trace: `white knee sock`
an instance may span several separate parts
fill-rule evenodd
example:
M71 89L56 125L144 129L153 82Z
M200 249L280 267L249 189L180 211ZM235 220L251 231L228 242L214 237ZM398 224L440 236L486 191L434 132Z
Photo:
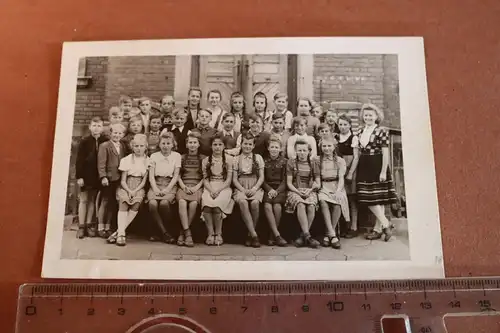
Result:
M117 222L118 226L117 231L117 235L120 236L125 236L125 231L128 225L128 217L127 219L128 212L126 211L118 211Z

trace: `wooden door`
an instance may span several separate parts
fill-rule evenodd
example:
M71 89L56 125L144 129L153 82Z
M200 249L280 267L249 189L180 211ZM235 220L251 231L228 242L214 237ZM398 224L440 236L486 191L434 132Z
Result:
M266 94L268 101L268 109L274 110L274 106L273 99L275 94L279 92L287 93L287 78L288 64L287 55L273 54L267 54L265 55L259 54L247 55L243 56L243 62L244 66L242 71L243 75L242 82L243 88L249 108L252 109L253 95L257 92L263 92Z
M203 91L203 95L201 103L202 108L208 106L207 99L207 95L210 90L215 89L219 90L222 95L222 100L221 104L224 110L229 110L230 108L229 100L232 93L241 89L241 71L242 55L209 55L200 57L200 87Z

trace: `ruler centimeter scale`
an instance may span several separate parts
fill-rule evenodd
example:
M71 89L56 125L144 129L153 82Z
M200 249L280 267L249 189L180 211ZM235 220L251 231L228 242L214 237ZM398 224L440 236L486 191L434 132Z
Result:
M179 333L183 332L210 333L240 332L245 333L345 332L352 333L383 332L383 322L388 318L400 318L406 332L435 333L445 333L444 316L477 315L498 315L500 308L500 278L480 279L460 279L348 282L271 282L157 283L137 284L127 283L26 284L20 288L16 332L21 333L57 332L78 333L90 332L97 333Z

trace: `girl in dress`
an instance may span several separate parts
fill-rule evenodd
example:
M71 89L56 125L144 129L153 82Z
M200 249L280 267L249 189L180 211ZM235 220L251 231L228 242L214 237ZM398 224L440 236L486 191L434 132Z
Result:
M194 246L190 226L195 218L198 206L201 202L201 198L203 182L202 161L205 157L199 154L200 138L200 134L196 132L188 133L186 140L187 154L182 155L180 175L178 183L180 188L177 193L177 199L179 206L179 214L182 227L182 231L177 241L177 245L190 247Z
M241 144L241 154L234 159L233 176L234 192L233 196L234 200L239 206L243 220L248 230L249 235L245 245L257 248L260 244L256 229L260 214L260 204L262 201L264 192L261 187L264 181L264 162L261 155L253 153L255 145L255 139L251 134L247 133L243 138Z
M302 232L299 238L294 242L296 247L301 247L306 245L312 248L318 248L320 244L317 240L313 239L309 231L314 220L318 202L317 192L320 187L320 175L319 162L316 158L312 159L309 152L309 146L307 142L300 139L295 142L296 159L289 159L287 163L287 184L288 188L287 199L285 205L286 212L291 213L296 213Z
M341 245L336 233L338 222L342 213L346 221L350 221L348 201L344 186L344 178L346 171L346 165L344 160L335 153L335 147L336 141L332 135L321 140L321 149L322 153L320 157L321 188L318 195L327 233L322 242L322 246L327 247L331 246L336 249L340 249Z
M127 151L127 155L128 154L132 153L131 142L136 134L143 134L144 132L144 127L142 118L139 116L134 116L129 120L127 135L123 138L123 142L125 143Z
M357 214L358 216L356 197L356 165L358 164L359 156L358 148L359 146L359 141L357 136L351 132L352 124L351 119L345 115L341 115L338 120L338 124L340 132L338 136L338 149L339 155L343 158L346 163L346 182L345 187L348 199L350 210L351 223L347 223L347 229L339 236L346 238L354 238L357 234Z
M253 102L254 110L256 115L260 116L260 119L261 117L263 123L263 127L262 131L266 132L270 132L271 128L272 114L268 109L268 105L267 96L262 92L258 92L254 95Z
M231 197L232 195L231 185L233 169L232 158L224 153L224 145L222 135L218 134L211 138L211 144L212 154L203 159L202 165L204 190L202 196L202 203L203 215L207 228L208 236L205 242L208 245L223 245L222 228L223 218L232 213L234 202Z
M294 129L293 134L289 138L287 142L287 159L296 159L296 152L295 150L296 142L300 140L307 143L309 147L311 153L311 157L317 157L317 146L316 141L314 137L307 134L306 131L308 122L307 118L298 116L300 117L295 117L292 123L293 129Z
M160 151L152 154L150 158L152 164L149 177L150 189L147 195L149 204L149 210L153 219L161 232L163 242L171 244L175 242L174 238L168 233L164 223L172 218L172 206L175 202L177 190L177 183L179 178L179 174L181 166L181 155L175 151L176 147L176 142L172 132L166 132L161 135L159 146Z
M147 150L147 137L143 134L136 134L131 143L133 153L121 159L119 169L122 173L120 186L116 194L119 207L117 221L118 227L117 231L108 238L108 243L115 243L119 246L126 246L126 229L132 222L136 216L145 196L145 192L144 188L146 183L150 161L146 154Z
M231 105L231 113L234 115L235 119L234 131L241 133L248 131L249 127L248 122L248 117L245 100L243 94L240 92L233 92L230 99Z
M265 159L264 180L263 187L265 192L263 200L264 202L264 209L271 231L273 234L269 241L269 246L276 245L282 247L287 245L286 241L280 234L278 229L282 215L282 209L286 199L286 189L287 185L286 168L287 162L282 153L282 143L281 138L272 134L268 144L269 156Z
M208 92L207 98L210 106L207 109L211 110L212 118L209 124L211 128L217 129L219 128L222 118L224 111L221 106L222 96L221 92L218 90L212 90Z
M320 123L319 119L311 115L311 110L312 112L313 105L312 101L308 98L302 97L297 100L297 112L298 116L305 117L307 120L307 126L306 133L311 136L315 136L317 132L317 128L319 127Z
M338 119L338 115L336 111L331 109L324 114L324 122L330 126L332 133L332 134L337 135L335 134L339 133L339 128L337 123Z
M395 204L397 199L389 167L389 134L388 130L380 125L383 120L383 113L379 108L372 104L366 104L362 106L361 113L364 125L358 134L360 155L357 167L356 191L359 204L366 205L375 216L377 220L372 232L365 236L368 240L381 239L384 234L384 240L387 241L391 238L392 234L389 221L385 215L384 205Z

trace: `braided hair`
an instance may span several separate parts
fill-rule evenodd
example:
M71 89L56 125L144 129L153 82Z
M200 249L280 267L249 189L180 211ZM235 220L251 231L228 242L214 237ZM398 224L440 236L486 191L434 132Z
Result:
M212 175L211 166L212 168L213 158L213 153L209 155L208 160L205 171L209 180L211 179ZM226 158L224 149L223 148L222 157L222 174L224 178L226 178L228 171L227 172ZM211 138L210 142L211 146L215 140L220 140L223 144L223 138L222 133L219 132Z

